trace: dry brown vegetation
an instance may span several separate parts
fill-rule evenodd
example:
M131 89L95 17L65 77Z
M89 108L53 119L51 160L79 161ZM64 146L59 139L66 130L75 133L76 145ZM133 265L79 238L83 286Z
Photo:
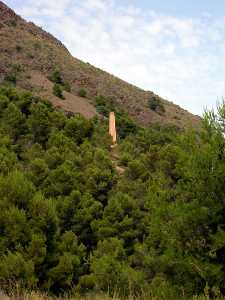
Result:
M46 294L42 294L34 292L30 293L24 293L23 295L19 294L15 294L10 296L6 296L6 295L2 293L2 295L0 292L0 300L55 300L57 299L55 297L54 299ZM116 295L111 297L107 296L108 295L98 294L100 295L82 296L84 297L77 295L78 296L68 297L58 298L57 300L110 300L119 300L119 299ZM133 300L136 298L131 297L130 296L128 300ZM150 298L148 298L143 298L139 300L146 300Z
M43 95L47 86L40 87L33 76L34 72L46 79L57 66L60 71L64 80L70 84L72 96L67 95L68 101L56 103L63 108L74 112L79 111L81 105L81 112L89 116L96 112L94 107L90 104L94 102L95 96L99 94L111 99L120 107L129 113L129 115L142 125L147 126L153 123L171 123L182 127L189 124L194 125L198 124L199 118L182 109L178 106L172 103L158 97L152 92L144 91L113 76L87 63L85 63L73 57L63 45L55 38L32 23L25 21L17 15L0 1L0 37L1 41L0 48L0 82L7 75L15 75L17 78L17 85L31 90L37 94ZM165 110L164 114L151 110L148 106L148 100L157 97L163 103ZM86 90L89 101L72 97L78 93L81 88ZM49 96L49 89L46 95ZM50 97L53 102L54 98Z
M124 300L116 295L116 294L110 297L110 296L103 294L90 295L85 296L77 295L70 297L71 296L66 296L58 298L52 298L52 297L45 294L37 293L35 292L19 294L21 293L14 293L13 295L9 296L0 291L0 300ZM147 295L144 295L137 298L137 297L131 295L125 300L168 300L173 298L166 298L168 297L163 295L160 298ZM181 300L209 300L210 298L208 294L206 294L201 296L196 296L189 298L190 297L184 295ZM224 299L223 297L219 297L217 298L213 298L216 300L220 300Z

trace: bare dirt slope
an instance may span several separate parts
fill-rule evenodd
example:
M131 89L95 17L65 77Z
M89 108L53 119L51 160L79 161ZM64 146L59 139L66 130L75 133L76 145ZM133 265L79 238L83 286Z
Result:
M29 82L32 86L34 90L39 91L38 94L42 97L50 100L56 108L60 108L67 112L79 113L86 117L87 118L91 118L98 114L97 113L95 107L86 99L72 94L65 91L64 90L63 95L65 99L61 99L53 95L52 91L53 89L53 83L50 81L44 76L39 72L36 71L32 71L29 80Z
M17 15L0 0L0 82L4 80L5 76L12 75L16 75L18 86L31 90L42 95L48 91L46 96L50 97L50 82L46 78L51 74L54 69L58 68L62 74L63 80L69 83L71 87L71 95L67 94L64 102L53 97L50 98L56 105L73 112L79 111L88 117L94 114L95 110L93 106L96 95L102 95L110 99L119 107L124 110L136 121L141 125L148 126L154 123L166 124L171 123L181 127L188 125L197 125L199 122L199 117L193 115L176 105L157 96L152 92L142 90L134 86L123 81L118 78L73 57L61 42L48 33L43 30L32 23L27 22ZM153 98L157 98L162 102L165 109L165 113L160 113L149 108L148 101ZM76 97L81 88L86 89L88 100L81 99ZM37 88L37 83L40 79L42 88Z

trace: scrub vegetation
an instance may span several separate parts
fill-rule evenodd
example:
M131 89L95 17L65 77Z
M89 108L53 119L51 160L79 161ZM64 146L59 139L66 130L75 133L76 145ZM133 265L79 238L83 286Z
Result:
M225 104L221 105L217 113L206 112L200 131L189 130L181 131L173 126L157 126L145 129L138 127L126 126L130 122L122 112L119 116L125 120L119 135L118 162L125 170L122 175L117 173L112 161L107 119L95 118L88 120L78 114L68 115L54 109L50 102L37 97L28 92L2 85L0 92L0 284L7 294L17 283L22 289L46 291L53 295L68 293L117 295L122 298L132 295L136 297L143 297L143 293L154 299L189 299L206 294L214 298L224 293L225 283L224 260L225 218L224 213L225 185L225 142L224 138L225 118ZM104 106L102 98L100 106Z

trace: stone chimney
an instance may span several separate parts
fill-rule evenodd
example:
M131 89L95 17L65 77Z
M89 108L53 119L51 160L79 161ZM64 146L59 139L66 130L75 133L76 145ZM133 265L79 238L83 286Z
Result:
M115 114L114 112L110 112L109 119L109 135L112 137L113 145L115 145L117 140L116 129Z

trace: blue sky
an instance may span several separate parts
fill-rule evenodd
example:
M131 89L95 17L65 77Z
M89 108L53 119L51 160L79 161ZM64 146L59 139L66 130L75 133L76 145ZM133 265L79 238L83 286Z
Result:
M205 13L209 13L215 16L224 16L225 8L225 0L141 0L143 1L138 0L126 1L131 2L136 6L140 6L146 9L152 9L167 14L174 15L182 17L197 17Z
M225 69L225 0L191 0L187 1L175 0L69 0L6 0L5 2L26 19L34 22L60 39L68 48L74 56L103 69L146 90L152 90L157 94L181 106L194 113L201 115L206 107L210 108L215 107L217 102L225 95L225 83L224 79Z

